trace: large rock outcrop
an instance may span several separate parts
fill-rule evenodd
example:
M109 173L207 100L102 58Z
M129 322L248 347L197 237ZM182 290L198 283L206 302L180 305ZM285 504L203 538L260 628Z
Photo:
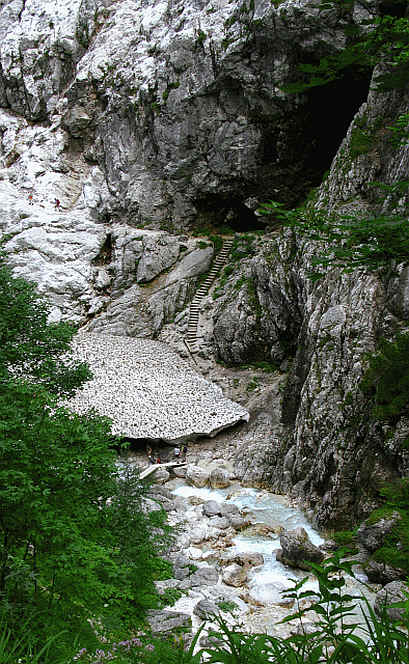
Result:
M70 319L94 332L158 338L180 347L187 327L187 309L200 275L208 271L214 252L210 243L186 235L193 228L229 223L234 231L252 231L264 225L255 213L258 203L272 197L286 204L296 204L331 169L317 193L316 206L330 210L408 211L408 193L393 202L393 190L379 203L373 181L392 186L408 177L409 146L392 147L389 126L409 109L409 97L405 89L382 93L369 85L371 72L354 69L324 88L314 88L296 96L285 93L282 86L299 78L298 63L314 63L345 45L345 27L375 15L382 3L372 0L325 8L314 0L179 3L156 0L71 0L13 0L0 6L0 227L14 272L35 280L52 301L51 320ZM368 419L369 403L359 389L367 352L373 351L380 336L389 337L407 325L409 294L408 268L399 264L387 275L357 271L352 276L331 268L316 285L308 278L316 246L301 235L269 226L251 254L238 256L219 284L216 299L206 298L202 308L203 355L235 365L267 361L287 374L254 407L254 420L239 434L236 471L247 483L264 482L278 491L290 491L307 503L318 524L332 525L367 515L377 503L379 486L409 471L409 456L402 443L408 437L409 423L404 417L392 428Z

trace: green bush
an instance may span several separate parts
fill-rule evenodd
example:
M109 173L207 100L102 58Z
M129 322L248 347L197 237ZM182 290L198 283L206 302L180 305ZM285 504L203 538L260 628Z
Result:
M371 355L367 355L368 367L360 384L360 389L373 399L372 416L378 419L395 421L400 417L409 413L409 332L404 332L397 335L393 341L381 339L379 343L378 351Z
M26 664L48 662L43 644L53 642L47 652L54 663L73 650L77 644L96 647L103 632L121 635L143 622L147 609L160 606L162 602L153 582L170 575L170 565L159 556L171 541L163 509L146 513L142 503L147 490L136 472L119 477L113 443L110 421L93 413L78 416L61 405L61 399L73 394L91 375L87 367L74 359L70 351L70 342L75 330L65 324L47 324L49 306L35 291L34 285L13 277L0 255L0 623L3 627L3 662L8 663L15 644L19 644L19 659Z
M390 516L394 512L399 514L401 518L397 523L392 532L387 537L383 546L378 549L373 556L375 560L403 570L409 575L409 478L404 478L384 487L380 492L384 498L385 504L371 514L369 521L374 523L380 519Z
M385 610L380 617L376 615L363 595L350 595L347 589L345 575L351 575L354 561L341 560L345 552L340 552L320 565L310 564L318 582L318 590L304 590L307 577L297 582L284 595L294 601L295 609L282 623L292 622L297 633L287 638L245 633L238 626L230 627L219 613L212 617L212 623L217 626L209 631L209 637L214 640L214 644L198 649L197 644L202 628L196 633L192 643L187 650L179 636L162 640L141 637L144 642L118 655L113 654L111 662L117 664L227 664L409 664L409 600L400 603L404 614L400 624L391 620ZM104 653L98 660L90 658L85 654L79 660L80 664L90 663L103 664L107 661ZM357 606L362 610L364 617L359 625L357 619ZM313 619L315 629L307 629L307 623L311 624Z

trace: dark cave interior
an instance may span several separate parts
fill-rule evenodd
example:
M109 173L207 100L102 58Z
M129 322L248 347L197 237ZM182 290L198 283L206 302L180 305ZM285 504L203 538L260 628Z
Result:
M294 207L302 203L312 188L319 186L325 174L328 170L354 116L367 97L372 72L367 69L355 66L343 71L342 76L327 84L310 88L303 92L304 103L289 123L289 134L287 151L288 159L279 156L276 147L277 135L274 124L263 123L264 140L261 158L268 176L264 180L261 187L247 186L243 185L242 191L232 191L228 193L210 193L194 202L198 212L196 222L197 229L210 227L213 233L234 232L247 232L266 229L266 218L256 215L254 210L246 206L244 202L250 196L254 196L260 203L273 198L289 207Z

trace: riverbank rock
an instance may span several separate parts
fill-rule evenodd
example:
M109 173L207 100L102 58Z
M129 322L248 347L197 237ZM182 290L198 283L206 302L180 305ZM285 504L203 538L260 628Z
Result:
M222 578L224 583L231 586L237 587L241 586L245 584L247 580L247 573L244 567L241 566L236 563L232 563L223 570Z
M189 587L193 588L199 586L212 586L218 583L219 575L217 570L212 566L206 564L199 567L185 581L180 584L181 589Z
M388 584L391 582L405 579L407 577L407 573L405 570L388 565L384 563L373 560L370 560L364 564L364 570L370 582L375 583L379 583L383 585Z
M208 517L218 516L222 514L222 504L214 500L206 501L203 505L203 514Z
M166 469L166 468L159 467L153 474L153 481L159 484L163 484L167 482L170 478L170 474Z
M230 552L226 552L221 555L221 564L227 564L236 563L241 566L247 567L253 567L263 565L264 561L264 557L261 553L253 552L238 552L232 551Z
M199 488L203 488L208 483L209 477L209 472L198 466L194 466L190 465L187 467L186 478L188 483Z
M276 559L287 566L309 570L308 562L320 563L324 558L324 553L310 541L307 533L304 528L299 528L289 531L284 531L280 536L281 549L278 549L276 553Z
M374 606L375 612L380 616L385 608L394 603L404 601L408 599L409 588L407 584L401 581L394 581L389 583L377 593ZM400 620L405 614L405 609L396 607L391 607L386 609L389 616L392 620Z
M182 628L185 630L191 630L191 619L190 615L184 613L166 610L148 610L147 619L153 634L161 634L169 632L173 630Z
M210 600L205 598L199 601L195 606L193 610L193 614L200 618L202 620L206 620L210 618L219 612L218 608L215 603Z
M389 516L381 518L377 521L367 520L362 523L357 532L357 539L361 548L371 553L382 547L385 542L386 537L390 535L402 518L398 512L394 511Z
M231 484L230 477L230 473L226 470L222 468L215 468L210 472L209 481L210 484L213 489L226 488Z

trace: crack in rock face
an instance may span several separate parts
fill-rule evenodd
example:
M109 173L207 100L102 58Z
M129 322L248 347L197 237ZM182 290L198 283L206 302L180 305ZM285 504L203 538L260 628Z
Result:
M73 351L78 358L89 363L94 377L69 402L70 409L81 414L94 407L98 414L110 417L113 421L112 430L114 434L136 439L161 440L170 443L197 436L214 436L220 431L241 421L249 421L249 413L241 406L223 396L221 388L206 380L164 344L155 341L81 332L74 340Z

